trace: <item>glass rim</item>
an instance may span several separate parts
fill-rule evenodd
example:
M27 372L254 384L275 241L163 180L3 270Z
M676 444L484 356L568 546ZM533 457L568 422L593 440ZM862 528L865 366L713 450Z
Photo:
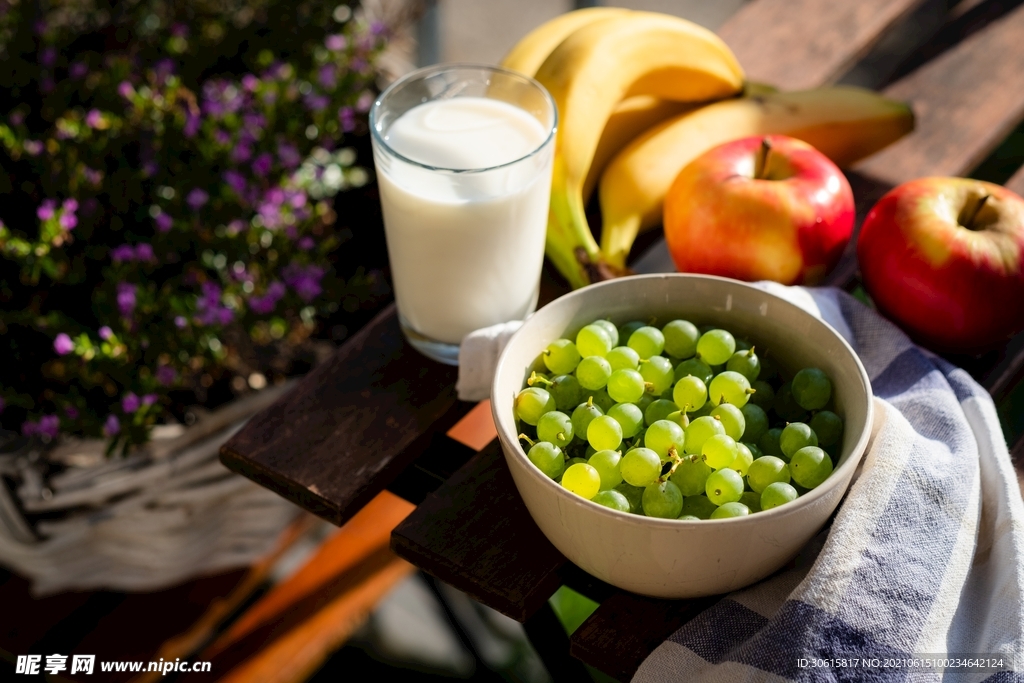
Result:
M426 170L457 174L481 173L511 166L539 154L556 136L559 119L558 108L550 92L540 83L533 78L519 72L499 66L466 62L455 62L432 65L420 68L405 75L387 87L375 100L370 110L369 121L371 140L395 157L406 163ZM488 71L517 79L536 88L550 105L552 113L552 121L545 139L534 149L522 156L508 162L492 166L478 168L462 169L431 165L411 159L395 150L384 138L378 127L378 112L384 100L392 91L414 79L424 77L429 74L458 69L470 69Z

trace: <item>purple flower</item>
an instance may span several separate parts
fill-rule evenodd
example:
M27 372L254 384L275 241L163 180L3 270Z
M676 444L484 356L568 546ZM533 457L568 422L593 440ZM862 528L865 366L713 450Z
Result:
M355 107L356 111L363 113L368 112L373 103L374 99L373 93L368 92L363 92L358 99Z
M169 386L175 381L177 374L174 369L163 364L162 366L158 367L155 373L155 376L158 382L165 386Z
M272 312L277 303L284 295L286 291L284 284L275 280L267 288L266 293L262 296L257 296L249 298L249 306L252 311L258 314L263 315Z
M355 127L355 117L353 109L351 107L345 106L338 109L338 118L344 132L351 132Z
M79 206L78 201L73 198L68 198L63 201L62 205L62 209L68 212L72 213L76 212Z
M40 220L45 221L49 220L54 216L56 207L56 200L48 199L43 201L37 209L37 216Z
M112 437L120 433L121 428L119 419L114 414L109 414L106 420L103 429L104 434L108 437Z
M290 197L290 203L293 208L300 208L305 206L307 199L306 195L303 191L298 191L292 193Z
M379 36L383 35L387 33L388 29L387 25L383 22L378 20L379 21L374 21L371 25L371 33L375 36Z
M60 422L58 415L48 415L40 418L38 425L38 433L51 439L56 438L59 432Z
M135 250L130 244L123 244L111 250L111 260L116 263L131 261L133 261L135 257Z
M88 66L83 62L76 62L71 64L68 70L69 76L73 79L78 80L85 77L88 72Z
M303 99L306 106L310 111L315 112L323 111L330 104L330 100L326 95L309 94Z
M74 213L62 213L59 222L60 227L65 230L72 230L77 226L78 220Z
M230 134L223 130L219 129L215 132L214 137L216 142L221 145L226 145L230 143L231 139Z
M123 411L130 414L136 412L139 408L141 404L139 397L132 392L130 392L124 396L121 403Z
M101 184L103 175L101 171L92 169L87 167L83 167L82 173L86 181L90 184L97 187Z
M255 174L262 177L267 175L272 168L273 158L269 153L262 153L255 159L252 165L252 169Z
M159 166L156 162L152 160L148 160L143 163L142 168L143 173L144 177L152 177L159 170Z
M282 143L278 145L277 150L278 158L282 166L289 169L293 168L299 165L301 161L301 157L296 147L289 143Z
M171 32L172 36L177 37L187 37L189 34L189 28L186 24L179 22L176 23L171 26Z
M183 316L176 316L174 320L175 325L180 329L184 329L187 325L187 319Z
M152 246L147 243L141 243L135 246L135 259L141 262L155 262L156 260Z
M327 37L325 41L325 45L329 50L336 51L340 51L345 49L347 42L344 36L339 34L332 34Z
M109 340L113 335L112 329L108 326L102 326L98 333L101 339L105 340Z
M197 211L209 201L209 194L202 189L197 187L190 191L186 198L186 203L195 211Z
M43 152L43 146L42 142L35 140L25 140L23 143L23 150L31 156L37 156Z
M318 73L318 81L322 87L328 90L332 90L336 87L337 81L337 72L336 67L332 64L326 64L321 67Z
M257 114L248 113L243 118L245 128L255 135L265 128L267 124L266 118L261 114L255 113Z
M169 231L173 224L173 220L168 214L161 212L155 217L155 221L158 231L163 233Z
M253 74L245 74L241 80L242 85L244 89L250 92L254 92L260 84L260 80Z
M297 244L298 248L302 250L307 251L313 248L315 244L312 238L308 236L304 236L299 240Z
M73 406L69 405L65 407L65 414L69 419L74 420L79 417L79 411Z
M133 284L122 282L117 284L117 305L123 317L130 317L136 305L136 286Z
M324 274L324 270L318 266L310 265L305 267L292 263L282 271L285 282L291 287L302 300L308 303L322 292L320 281Z
M122 81L118 87L118 92L123 98L127 99L131 99L135 95L135 91L131 83L127 81Z
M186 120L183 129L183 133L187 138L191 138L195 136L199 129L201 121L200 116L190 113L186 114Z
M233 170L227 170L223 175L223 179L234 192L241 197L244 197L247 187L246 181L243 175L237 171Z
M251 158L252 154L252 149L246 142L241 142L232 150L231 157L232 161L239 163L243 163Z
M142 398L143 405L147 406L151 406L156 403L158 398L156 394L152 393L148 393L150 394L145 394Z
M98 129L104 122L102 113L97 109L92 109L86 114L85 123L91 128Z
M39 60L42 65L49 68L53 66L56 61L57 53L53 47L48 46L41 51Z
M57 354L62 356L72 352L74 349L74 344L71 338L65 333L59 333L55 339L53 345L54 350Z
M168 76L174 73L175 67L173 60L167 58L163 58L157 62L154 68L155 75L160 82L164 82Z
M22 425L21 430L22 434L27 437L32 436L38 433L38 424L34 422L30 421L25 421Z

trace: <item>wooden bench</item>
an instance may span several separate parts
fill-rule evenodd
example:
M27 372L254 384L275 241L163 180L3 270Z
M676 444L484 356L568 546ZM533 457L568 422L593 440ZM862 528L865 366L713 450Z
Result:
M619 680L628 680L655 646L714 600L665 601L642 598L607 586L573 566L550 545L531 520L514 487L496 442L474 449L447 435L473 407L455 399L455 370L424 359L404 343L393 307L386 309L290 393L240 431L222 450L223 463L340 526L385 488L418 506L391 534L394 553L487 605L525 623L528 633L557 681L586 677L585 668L563 656L565 652ZM939 15L941 3L918 0L864 0L858 3L834 3L823 0L752 0L720 30L752 78L792 90L839 81L860 60L891 65L888 78L875 85L886 95L912 103L918 124L914 133L848 171L861 215L890 187L919 176L970 174L1024 120L1024 8L1017 3L965 0ZM950 358L982 383L996 399L1018 469L1024 445L1024 334L1002 349L979 356ZM568 585L601 604L568 640L554 623L547 600L560 585ZM852 242L842 262L827 282L853 291L858 285ZM899 49L922 24L933 28L910 53ZM541 298L549 301L565 289L547 273ZM1009 178L996 178L1024 193L1023 167Z

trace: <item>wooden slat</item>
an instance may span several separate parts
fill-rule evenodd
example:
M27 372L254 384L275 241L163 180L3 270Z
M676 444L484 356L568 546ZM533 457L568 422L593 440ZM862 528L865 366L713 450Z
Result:
M858 2L836 2L828 0L754 0L743 7L724 24L719 33L734 52L750 80L773 84L785 90L812 88L835 81L871 47L887 29L919 5L923 0L862 0Z
M1024 10L1022 6L1007 14L998 22L988 26L885 89L886 96L911 103L917 118L915 131L855 167L859 171L880 181L894 185L923 176L955 176L967 173L981 162L1006 136L1024 116Z
M223 464L336 524L343 524L393 480L427 445L431 431L444 431L473 405L458 403L454 392L457 368L433 362L415 351L402 336L393 304L387 308L344 344L333 358L313 370L295 389L253 419L221 448Z
M549 542L533 521L516 489L496 440L473 458L418 506L393 532L391 546L395 553L482 603L522 622L537 610L561 584L556 571L568 561Z
M648 598L626 593L618 593L603 601L599 607L571 636L570 652L574 656L620 681L630 680L646 657L671 634L702 611L721 599L716 597L674 601Z

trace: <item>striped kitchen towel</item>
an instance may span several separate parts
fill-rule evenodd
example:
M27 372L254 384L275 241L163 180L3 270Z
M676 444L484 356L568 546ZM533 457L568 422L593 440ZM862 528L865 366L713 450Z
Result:
M845 336L865 364L876 399L874 435L857 478L831 524L788 569L756 585L730 595L673 634L648 657L633 679L635 683L788 681L1024 681L1024 505L991 397L965 372L913 344L899 329L842 291L831 289L801 289L761 282L762 286L818 314ZM937 666L945 658L954 659L942 674Z

